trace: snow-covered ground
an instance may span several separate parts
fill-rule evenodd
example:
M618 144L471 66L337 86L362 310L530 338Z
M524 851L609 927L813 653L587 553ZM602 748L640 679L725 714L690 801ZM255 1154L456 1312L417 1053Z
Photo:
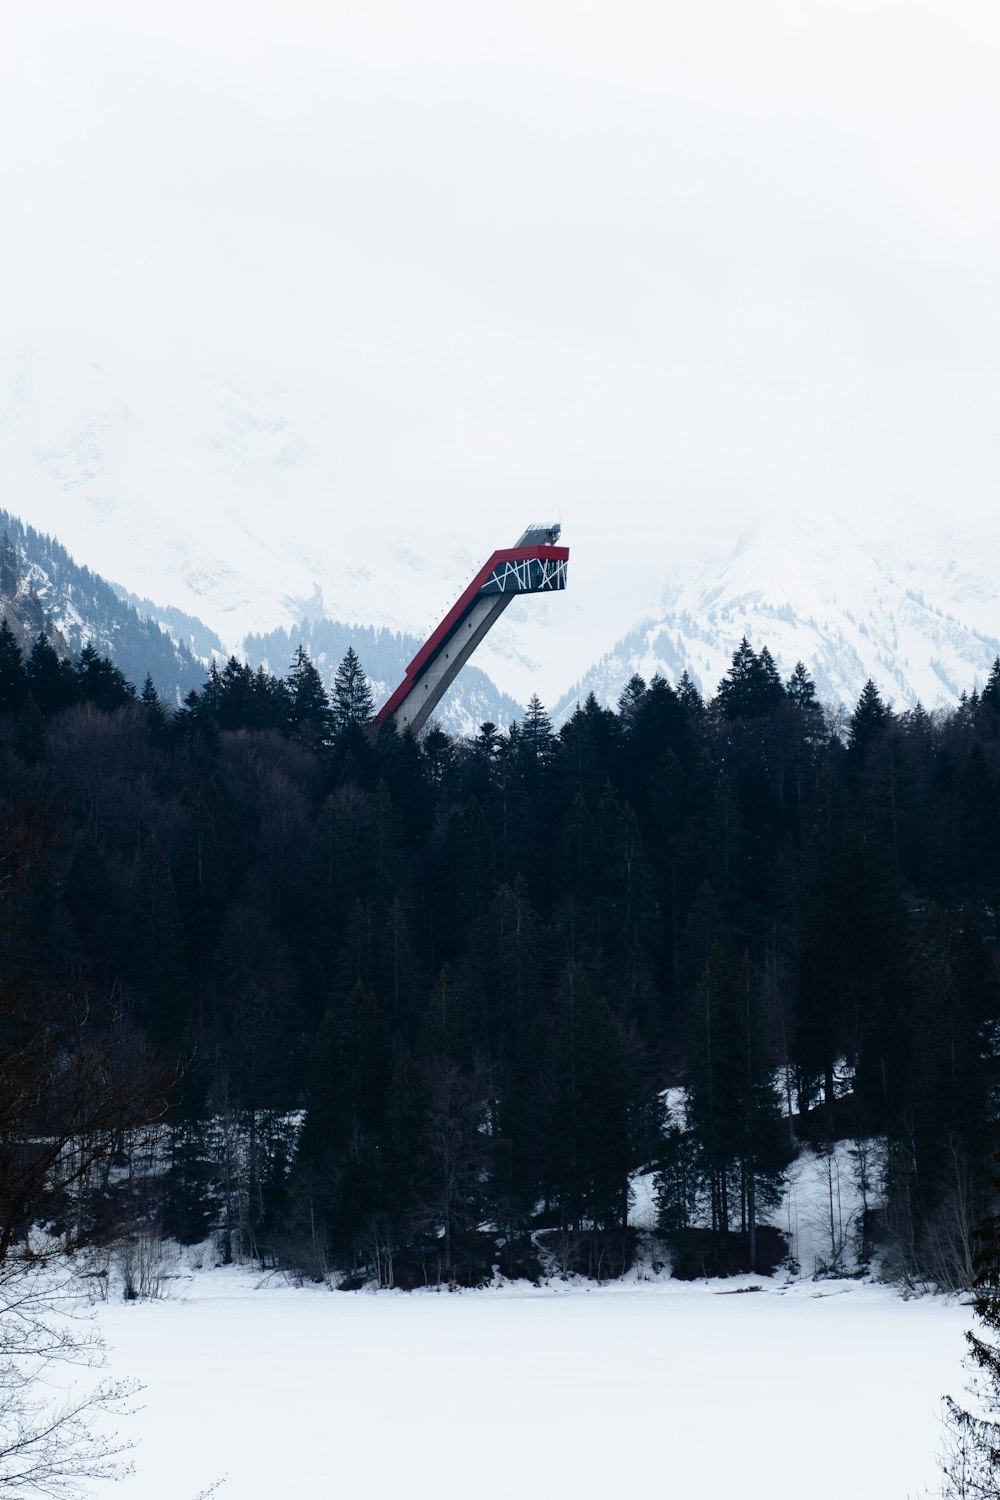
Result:
M874 1177L878 1146L872 1142L865 1147L841 1140L828 1152L817 1152L807 1146L801 1147L787 1174L783 1200L780 1206L760 1217L780 1230L788 1243L790 1255L802 1275L808 1277L835 1272L850 1274L858 1269L857 1252L859 1245L863 1207L858 1174L863 1170ZM642 1231L656 1228L657 1213L655 1173L647 1172L633 1177L630 1223ZM668 1119L679 1124L683 1122L683 1089L670 1089L664 1095Z
M102 1500L187 1500L225 1474L218 1500L275 1500L365 1495L373 1500L556 1500L628 1494L702 1500L772 1500L790 1493L808 1500L914 1500L936 1491L941 1395L962 1393L964 1336L972 1312L953 1297L902 1298L895 1289L868 1281L813 1277L840 1252L850 1269L859 1207L856 1158L843 1143L828 1158L804 1149L791 1169L784 1205L769 1218L787 1234L797 1268L773 1277L680 1283L652 1273L647 1256L626 1281L599 1287L586 1282L513 1283L462 1293L333 1292L236 1269L197 1269L178 1259L160 1300L128 1304L113 1300L98 1309L114 1373L143 1381L142 1407L124 1426L137 1443L135 1475L120 1486L94 1488ZM648 1229L655 1221L654 1178L646 1174L636 1180L632 1222Z
M902 1299L889 1288L849 1281L774 1282L755 1295L734 1293L757 1282L510 1286L480 1292L343 1294L269 1284L244 1271L207 1271L173 1283L168 1300L101 1309L115 1374L134 1373L145 1383L144 1407L127 1425L140 1444L134 1478L95 1493L124 1500L190 1500L206 1482L227 1473L219 1500L277 1500L281 1497L474 1497L478 1500L636 1495L763 1500L794 1493L812 1500L903 1500L934 1490L941 1393L961 1389L962 1332L970 1310L946 1298Z

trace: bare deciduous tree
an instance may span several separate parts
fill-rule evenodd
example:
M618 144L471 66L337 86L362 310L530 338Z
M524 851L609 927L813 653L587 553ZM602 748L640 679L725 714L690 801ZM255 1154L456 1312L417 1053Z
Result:
M75 1493L80 1480L121 1478L130 1468L124 1456L132 1445L118 1438L105 1419L123 1415L138 1387L129 1381L68 1379L72 1369L91 1371L104 1365L105 1349L90 1316L80 1311L80 1286L71 1273L42 1262L28 1264L9 1256L0 1273L0 1492L57 1496Z

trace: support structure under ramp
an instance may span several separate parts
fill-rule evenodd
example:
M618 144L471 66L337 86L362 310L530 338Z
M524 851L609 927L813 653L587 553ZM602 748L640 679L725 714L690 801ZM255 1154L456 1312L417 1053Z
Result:
M552 592L565 589L569 549L555 545L561 532L559 524L530 526L513 548L495 551L408 666L403 681L380 710L375 723L381 724L392 718L398 729L418 734L465 663L512 600L520 595Z

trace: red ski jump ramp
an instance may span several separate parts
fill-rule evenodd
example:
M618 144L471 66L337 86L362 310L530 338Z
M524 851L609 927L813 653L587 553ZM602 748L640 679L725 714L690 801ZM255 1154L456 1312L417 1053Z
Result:
M377 726L393 718L398 730L418 734L463 666L512 600L524 594L557 592L566 586L569 549L555 545L561 532L559 524L529 526L514 547L494 552L410 663L403 680L377 714Z

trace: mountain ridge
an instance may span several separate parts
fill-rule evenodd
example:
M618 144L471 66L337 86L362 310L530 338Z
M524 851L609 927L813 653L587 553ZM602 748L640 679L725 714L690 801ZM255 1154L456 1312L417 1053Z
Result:
M713 695L744 635L757 649L767 646L785 677L801 659L813 678L822 702L852 706L869 677L886 697L901 707L953 707L963 694L981 685L1000 651L1000 640L925 597L934 577L926 568L895 568L836 522L803 520L749 529L735 544L717 569L707 566L664 590L657 607L643 616L556 703L553 716L559 721L591 690L602 702L613 703L622 686L635 673L647 678L658 672L674 683L685 669L706 697Z
M111 659L134 685L140 688L148 672L164 700L179 705L187 691L202 684L203 666L182 644L175 643L156 624L120 598L108 582L85 565L78 564L57 539L26 524L6 510L0 509L0 529L6 569L19 577L17 596L3 602L11 604L11 619L20 621L23 645L43 631L60 654L77 655L88 642Z
M184 386L159 381L155 371L93 361L60 368L40 355L12 374L0 413L0 446L10 493L67 548L118 582L118 592L198 659L252 653L277 630L298 637L324 619L424 640L485 558L472 544L512 542L529 517L507 505L498 526L496 507L426 514L395 497L373 504L364 475L341 469L334 428L310 391L246 390L231 382L192 377ZM742 635L769 648L785 674L802 658L825 700L852 704L868 676L898 705L949 706L983 679L1000 646L1000 524L986 516L965 536L947 516L889 497L878 515L852 527L802 507L754 518L729 540L724 518L710 511L701 519L681 496L671 515L660 505L632 549L634 573L621 572L614 510L609 505L604 536L565 534L571 550L569 589L556 600L515 601L477 653L476 705L452 722L461 733L487 705L489 678L499 694L486 716L501 723L537 691L558 722L589 690L611 703L633 672L677 678L686 668L705 694L713 693ZM375 681L389 683L389 662L373 669Z
M190 689L201 689L208 666L230 654L217 634L196 617L172 606L160 606L113 584L75 560L57 539L0 509L0 600L24 649L44 630L60 654L77 655L88 641L114 662L134 685L140 688L148 672L164 700L178 706ZM328 688L349 645L359 650L377 702L386 699L421 643L414 637L387 629L306 617L295 626L246 637L240 653L253 667L263 666L280 677L285 674L299 645L305 646ZM496 687L482 670L469 666L441 704L437 719L451 733L471 735L485 719L505 725L522 715L522 705Z

